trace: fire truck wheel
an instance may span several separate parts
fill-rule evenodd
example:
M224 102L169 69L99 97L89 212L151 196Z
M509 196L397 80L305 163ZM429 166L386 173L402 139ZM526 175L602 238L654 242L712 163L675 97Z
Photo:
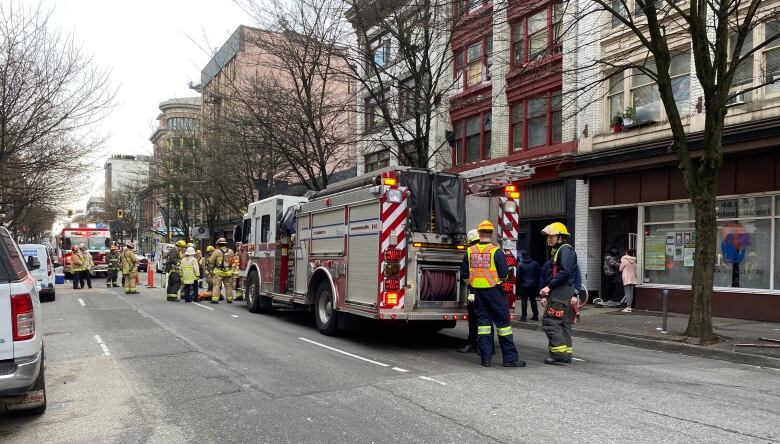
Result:
M253 313L257 313L260 311L259 294L259 280L257 274L254 272L252 272L249 277L247 281L247 286L245 290L247 306L249 311Z
M328 281L322 281L317 290L314 311L316 323L319 330L322 334L329 336L335 335L338 330L338 313L333 306L333 295L331 287Z

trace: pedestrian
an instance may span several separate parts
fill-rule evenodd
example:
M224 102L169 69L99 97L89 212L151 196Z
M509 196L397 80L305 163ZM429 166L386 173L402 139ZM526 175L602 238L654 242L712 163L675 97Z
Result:
M501 349L504 367L525 367L525 362L518 359L518 355L513 339L513 334L510 322L509 303L501 285L502 281L508 277L509 271L504 254L491 240L494 228L491 222L484 220L477 228L480 242L468 248L468 255L464 258L461 268L461 274L475 294L475 310L478 322L477 331L477 342L482 366L487 367L491 366L493 352L492 335L492 328L495 323Z
M625 254L621 259L619 269L622 274L622 279L625 296L626 307L622 312L632 312L632 307L635 287L637 283L636 273L637 259L635 255L636 253L634 249L628 249Z
M539 263L532 259L526 250L522 250L518 253L520 259L516 268L516 294L521 303L521 316L520 321L527 321L527 307L529 303L532 311L532 321L538 321L538 309L536 301L536 297L539 291L540 269Z
M82 288L83 288L83 279L87 282L88 288L92 289L91 277L91 273L94 266L94 262L90 254L83 242L80 246L81 254L84 265L84 269L82 270L82 274L83 278L82 283Z
M540 290L541 304L545 309L542 322L543 329L548 337L548 345L549 357L544 360L544 364L571 363L573 351L571 333L571 320L574 316L573 307L578 301L575 295L575 280L577 273L577 256L573 247L567 242L570 235L565 225L559 222L555 222L542 229L542 234L546 236L550 254L548 273L544 278L545 287Z
M197 282L200 276L199 266L197 258L195 257L196 253L193 247L188 247L182 260L180 266L181 274L181 278L183 285L183 292L185 303L192 302L197 299L197 293L198 291Z
M168 253L166 259L166 268L167 278L166 293L168 301L176 301L180 300L179 292L180 292L182 282L180 266L184 255L184 251L186 247L186 242L183 240L179 240L176 244L176 248L172 248Z
M214 250L209 260L210 265L213 271L212 279L213 287L211 304L218 304L221 294L223 283L225 288L225 299L228 304L233 303L233 273L231 265L234 257L234 251L228 248L227 242L223 237L217 240L217 249Z
M73 284L73 290L85 287L84 286L82 272L83 266L84 268L83 258L78 247L73 245L71 252L71 268L70 268Z
M619 305L615 299L617 287L617 281L616 279L619 272L619 262L617 258L618 251L614 246L610 246L605 252L603 260L603 273L605 277L605 294L602 300L603 304L609 306Z
M121 262L123 278L123 285L126 294L133 294L140 293L136 287L136 282L138 271L137 266L138 262L138 258L133 250L134 250L134 244L130 241L126 241L126 247L121 256Z
M107 267L106 286L110 288L119 286L117 282L119 270L120 255L117 251L117 246L112 244L109 252L106 258Z
M467 344L461 348L458 349L458 352L463 353L477 352L477 318L475 308L475 296L472 288L469 285L468 290L467 302L468 324L468 335ZM476 230L470 230L467 234L467 238L468 246L471 247L479 242L479 236ZM466 256L469 255L467 251Z

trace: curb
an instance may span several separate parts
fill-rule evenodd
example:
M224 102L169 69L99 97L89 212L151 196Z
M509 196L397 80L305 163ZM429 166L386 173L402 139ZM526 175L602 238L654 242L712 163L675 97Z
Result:
M739 364L743 364L780 369L780 358L722 350L705 348L700 346L658 339L581 329L574 327L572 331L572 336L637 347L681 354L691 356L721 360ZM512 320L512 326L522 329L543 332L540 324L530 324Z

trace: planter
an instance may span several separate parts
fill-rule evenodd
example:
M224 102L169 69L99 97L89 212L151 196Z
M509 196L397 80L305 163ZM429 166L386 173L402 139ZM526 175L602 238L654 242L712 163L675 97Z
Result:
M634 120L632 118L624 117L623 120L623 126L630 126L634 124Z
M618 133L623 131L623 126L619 124L613 124L612 129L613 133Z

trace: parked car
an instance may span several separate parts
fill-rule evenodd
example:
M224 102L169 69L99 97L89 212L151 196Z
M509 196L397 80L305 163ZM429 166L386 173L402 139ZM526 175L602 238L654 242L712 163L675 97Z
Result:
M31 271L32 276L36 280L39 297L42 302L55 301L55 289L54 284L55 280L54 271L54 265L51 257L49 254L46 246L39 244L23 244L19 245L26 262L32 257L37 258L40 264L40 268Z
M138 271L141 272L146 272L148 268L148 258L144 255L139 255L141 254L137 255L138 261Z
M30 414L41 414L46 410L45 357L43 340L41 308L36 282L30 270L34 271L41 267L40 258L33 256L28 257L26 263L23 255L6 228L0 226L0 407L6 410Z

